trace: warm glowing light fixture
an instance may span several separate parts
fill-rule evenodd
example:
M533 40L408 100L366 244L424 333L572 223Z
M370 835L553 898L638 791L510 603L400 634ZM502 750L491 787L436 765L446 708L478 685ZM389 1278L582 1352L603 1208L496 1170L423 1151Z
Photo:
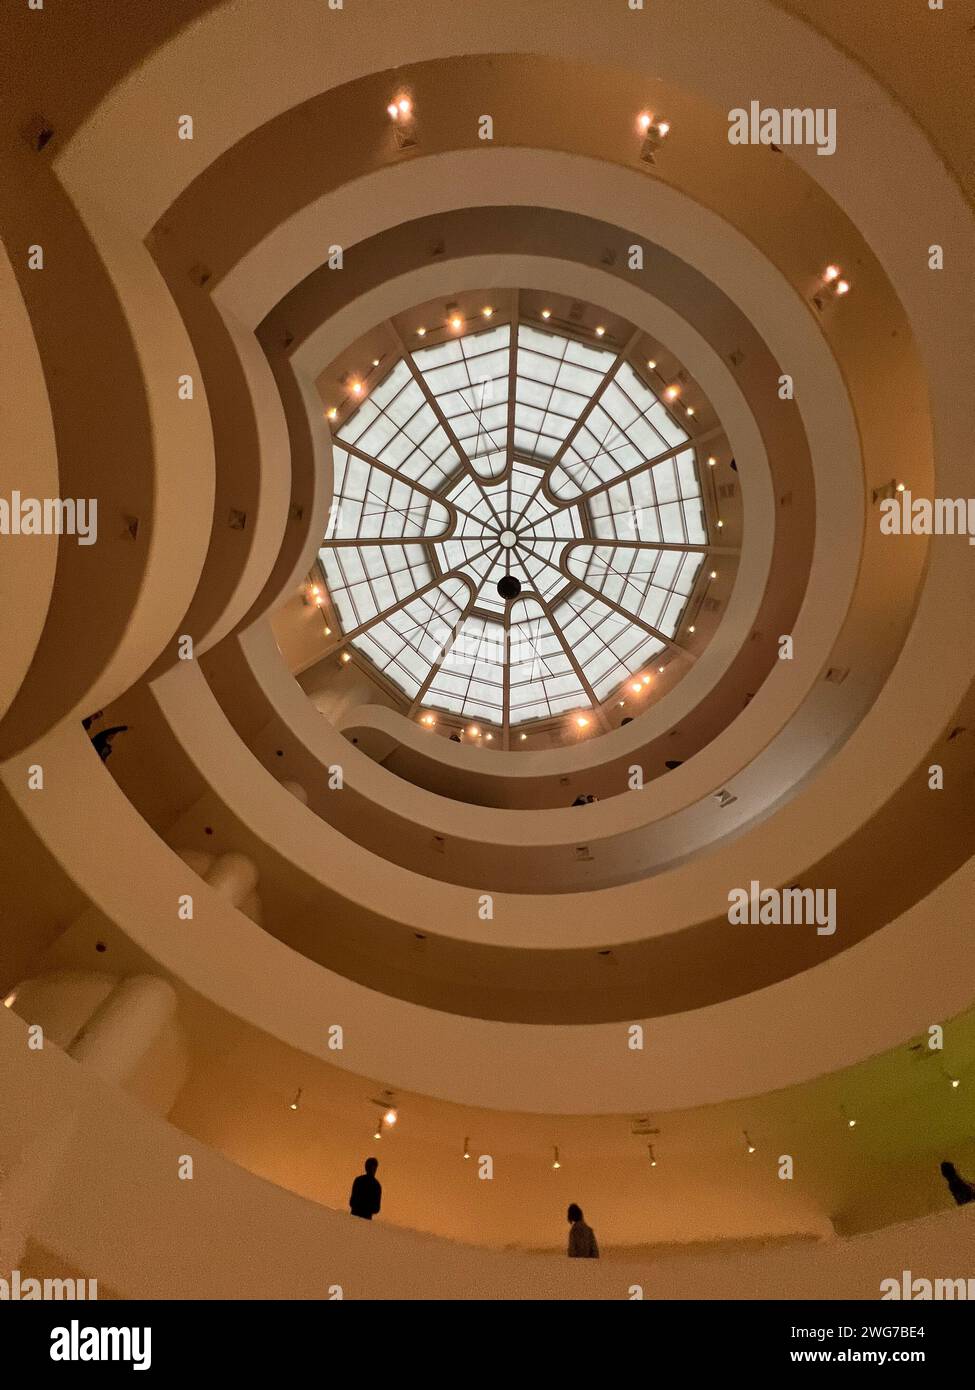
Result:
M655 371L657 366L656 361L651 359L647 363L648 370Z
M293 1112L298 1110L303 1089L299 1088L296 1093L294 1098L289 1107Z
M338 411L336 407L331 407L327 412L327 417L329 420L333 420L337 418Z
M391 1107L383 1114L383 1123L390 1127L396 1124L397 1120L397 1113L396 1109Z
M464 325L464 321L461 315L455 314L449 318L449 326L455 331L460 331Z
M561 1165L559 1157L559 1150L557 1146L554 1146L553 1151L554 1156L552 1166L554 1170L560 1169Z
M422 326L416 329L417 336L421 337L425 336L427 331L426 328Z
M548 309L543 309L541 312L541 318L548 320L551 316L551 311Z
M342 663L348 663L351 659L351 654L347 652L343 652L341 656Z
M485 306L482 310L482 317L489 318L493 316L494 311L493 307L489 306Z
M717 462L716 456L708 456L707 461L709 467L715 467Z
M827 266L822 276L824 283L830 284L837 280L841 274L839 266L831 265Z
M581 729L587 728L591 720L583 715L577 715L575 719L576 726Z
M470 737L476 737L480 736L480 730L478 726L471 725L466 731Z
M361 395L364 389L363 382L356 380L350 383L350 389L354 395L359 396Z
M606 330L604 326L597 326L595 330L597 336L601 337L605 335Z
M664 393L667 399L673 401L680 395L680 388L672 384L671 386L667 387Z

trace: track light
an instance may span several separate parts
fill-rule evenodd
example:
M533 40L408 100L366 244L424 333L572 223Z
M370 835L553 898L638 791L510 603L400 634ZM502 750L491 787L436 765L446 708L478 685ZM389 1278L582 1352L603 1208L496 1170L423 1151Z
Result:
M650 1167L654 1168L657 1166L652 1143L648 1145L648 1152Z
M647 366L650 371L655 371L657 366L656 361L651 359L647 361Z
M3 1006L8 1009L12 1007L16 1000L16 993L15 991L8 994L3 1001Z
M469 1139L465 1137L464 1143L463 1158L468 1161L471 1157L469 1149Z
M452 314L448 321L450 328L456 332L461 331L464 326L464 320L462 316L458 314Z
M716 466L717 461L716 457L712 456L708 456L707 461L708 466L712 468Z
M750 1138L747 1131L743 1131L747 1153L752 1154L756 1151L755 1147Z
M489 306L485 306L482 310L482 317L489 318L493 316L494 311L493 307Z
M294 1098L289 1107L293 1112L298 1110L302 1093L302 1089L298 1088Z
M606 330L604 326L596 326L595 332L598 337L601 337L605 335Z
M551 317L551 311L548 309L543 309L541 312L541 317L546 320Z
M560 1169L561 1165L559 1157L559 1150L558 1146L553 1146L553 1160L552 1167L554 1171Z
M397 1121L397 1113L396 1109L391 1107L383 1114L383 1121L389 1128L395 1125Z
M425 336L427 331L425 327L420 327L416 329L417 336L421 337Z
M670 401L676 400L680 393L680 389L675 385L671 385L666 388L664 394L666 398Z

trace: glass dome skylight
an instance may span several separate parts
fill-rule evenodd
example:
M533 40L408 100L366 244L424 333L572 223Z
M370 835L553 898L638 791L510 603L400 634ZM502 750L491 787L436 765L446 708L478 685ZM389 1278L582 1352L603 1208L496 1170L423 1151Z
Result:
M372 662L404 695L410 707L442 710L503 727L599 705L632 673L670 647L706 552L707 537L693 444L670 410L622 354L522 322L473 331L402 355L334 434L335 501L320 560L346 642ZM518 581L518 597L501 598L497 583L507 575Z

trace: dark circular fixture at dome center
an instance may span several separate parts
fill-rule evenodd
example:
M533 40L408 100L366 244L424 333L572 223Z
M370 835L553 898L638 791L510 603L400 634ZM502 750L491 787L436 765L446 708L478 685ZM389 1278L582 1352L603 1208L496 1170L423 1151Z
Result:
M506 574L497 582L497 591L500 597L507 601L516 599L521 594L522 584L514 575Z

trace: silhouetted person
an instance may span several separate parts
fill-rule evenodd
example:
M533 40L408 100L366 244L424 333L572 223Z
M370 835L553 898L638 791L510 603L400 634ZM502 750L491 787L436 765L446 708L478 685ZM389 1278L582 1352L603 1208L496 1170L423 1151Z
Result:
M957 1171L953 1163L945 1161L940 1164L940 1170L957 1205L961 1206L975 1201L975 1186L962 1177Z
M352 1186L349 1204L351 1214L364 1219L369 1220L380 1211L382 1188L375 1175L379 1160L372 1156L364 1162L365 1172L356 1177Z
M107 729L102 730L91 736L91 742L103 762L107 761L112 751L112 741L119 733L128 731L128 726L113 726Z
M568 1246L568 1256L574 1258L599 1258L599 1252L594 1231L584 1222L582 1209L574 1203L568 1207L567 1218L570 1223Z

